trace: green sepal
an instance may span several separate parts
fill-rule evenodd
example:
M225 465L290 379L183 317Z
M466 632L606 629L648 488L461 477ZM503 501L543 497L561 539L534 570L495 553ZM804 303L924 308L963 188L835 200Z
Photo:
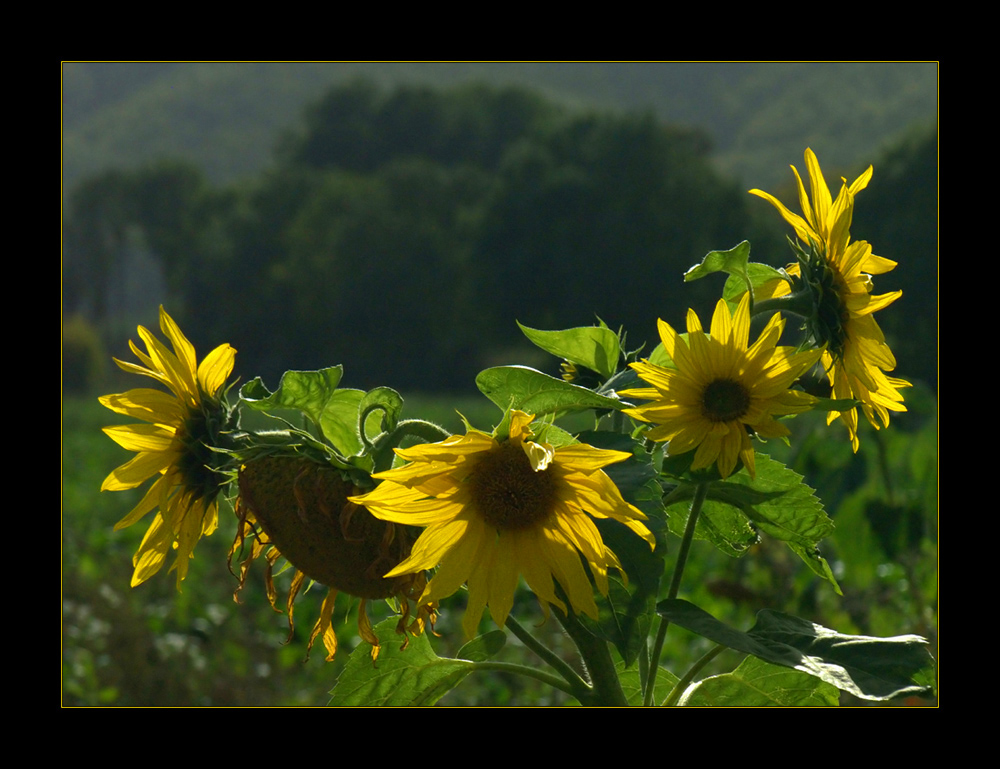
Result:
M598 394L591 390L555 378L531 368L520 366L501 366L483 370L476 376L476 384L482 393L504 411L513 408L538 416L568 411L591 409L620 409L624 407L619 400Z
M689 686L678 701L678 706L703 707L834 707L839 706L839 693L836 687L807 673L766 662L754 656L748 656L734 671L704 679Z
M934 666L927 640L919 636L909 635L886 638L846 635L797 617L770 610L762 610L757 615L757 622L750 631L744 632L728 626L693 604L679 599L667 600L657 604L657 612L671 622L714 642L752 655L769 663L801 671L863 699L882 701L904 696L929 696L933 694Z
M427 633L414 637L409 637L405 649L401 648L403 642L395 633L397 618L389 618L374 627L375 635L384 640L376 664L371 659L371 644L362 641L351 653L331 695L330 706L392 706L405 707L433 705L475 669L475 662L464 659L440 658L433 652ZM475 647L475 656L480 656L495 646L495 641Z
M557 357L585 367L597 372L607 379L613 375L617 368L621 352L619 337L605 325L573 328L559 331L548 331L529 328L518 322L518 326L524 334L533 344Z

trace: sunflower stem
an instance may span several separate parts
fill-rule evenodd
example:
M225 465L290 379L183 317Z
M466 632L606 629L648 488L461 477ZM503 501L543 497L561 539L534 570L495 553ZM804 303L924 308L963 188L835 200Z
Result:
M578 696L582 704L588 706L606 706L623 707L628 705L613 661L607 643L590 633L571 610L565 617L558 610L555 615L576 645L584 662L592 682L592 686Z
M575 686L569 684L553 674L529 666L497 661L472 662L475 671L487 671L491 670L516 674L537 680L555 689L562 691L579 700L581 693ZM586 691L590 689L581 680L581 684Z
M679 591L680 584L699 515L707 495L709 483L701 483L696 486L688 519L678 552L673 574L667 597L668 600L675 599ZM644 705L648 707L652 705L657 674L659 667L659 659L670 622L661 616L650 662L649 672L644 693Z
M678 682L662 704L663 708L676 705L677 701L693 680L704 667L728 647L718 644L705 654L697 661L692 666Z
M533 636L509 614L505 623L506 628L527 647L558 672L571 688L570 693L578 697L579 693L591 691L589 685L563 660Z
M362 429L361 437L366 449L372 451L373 467L373 472L378 472L390 469L394 455L393 449L399 446L406 437L416 437L430 443L438 442L451 437L450 433L443 428L433 423L419 419L401 420L391 432L384 433L375 440L374 444L369 442ZM374 410L378 406L372 406L368 411ZM363 418L368 417L366 412Z

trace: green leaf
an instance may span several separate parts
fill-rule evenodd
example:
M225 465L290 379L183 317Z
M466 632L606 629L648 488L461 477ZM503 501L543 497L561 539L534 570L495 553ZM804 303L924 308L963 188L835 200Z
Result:
M787 280L787 274L783 271L766 264L750 262L746 266L745 273L730 275L723 289L722 297L731 305L736 305L747 290L747 280L755 291L763 284L773 280Z
M364 391L352 389L341 389L330 395L322 412L319 424L323 435L347 457L362 453L363 447L358 430L358 420L360 403L364 395Z
M930 696L933 691L933 661L924 638L914 635L885 638L845 635L797 617L769 610L758 612L756 625L748 632L739 631L719 621L698 607L683 600L662 600L657 606L657 612L670 621L710 640L774 664L804 672L863 699L886 700L903 696Z
M677 703L682 706L701 707L788 707L839 706L839 693L835 687L818 678L796 670L767 663L754 656L748 656L734 672L707 678L690 686Z
M371 658L372 645L361 642L351 654L331 694L330 706L428 706L434 704L475 669L475 663L467 660L440 658L433 652L427 634L409 638L409 644L402 650L395 634L397 619L389 618L374 628L376 636L389 640L381 646L381 652L375 664Z
M280 409L292 409L300 411L319 427L325 438L345 457L359 453L363 448L358 432L358 407L364 394L359 390L337 388L343 374L343 367L339 365L318 371L287 371L282 375L278 388L274 393L270 393L259 378L247 383L241 390L240 396L247 406L266 413Z
M834 531L834 525L811 487L805 484L801 476L767 455L755 454L756 479L751 479L745 469L732 475L725 481L712 482L703 512L706 521L699 520L695 535L710 541L729 555L739 556L755 542L758 531L785 542L817 575L830 582L839 595L840 589L829 565L819 553L818 543ZM675 495L667 509L673 530L687 521L686 501L694 494L691 488ZM752 528L732 517L736 510L751 523Z
M623 407L619 400L606 397L589 390L555 378L533 369L520 366L503 366L486 369L477 376L476 383L481 392L503 410L513 408L538 416L563 411L590 409L619 409Z
M761 537L743 512L731 506L706 499L696 526L695 539L708 541L718 549L731 557L742 557ZM682 537L687 525L690 509L690 501L693 496L693 487L689 487L685 491L672 498L672 503L667 507L669 528L677 537Z
M748 241L744 241L728 251L712 251L705 256L700 264L689 269L684 276L685 282L693 281L714 273L723 272L743 278L749 288L750 282L747 272L747 265L750 253L750 245Z
M629 706L639 707L643 706L643 697L640 670L637 665L626 666L623 660L616 653L614 660L620 683ZM659 668L654 689L654 702L662 702L670 693L679 681L678 677L665 668Z
M532 329L523 325L518 322L518 326L529 340L542 349L558 357L586 367L599 373L606 379L616 372L621 350L618 336L607 327L601 326L573 328L559 331L548 331Z

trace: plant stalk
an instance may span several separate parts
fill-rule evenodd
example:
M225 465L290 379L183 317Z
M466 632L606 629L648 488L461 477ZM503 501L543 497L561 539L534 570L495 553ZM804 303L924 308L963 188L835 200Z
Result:
M690 510L688 521L681 541L667 598L671 600L676 598L679 590L681 580L696 527L697 521L707 495L709 483L700 483L696 487ZM644 693L644 705L648 707L652 705L656 680L661 653L669 623L665 618L660 617L658 629L650 661L650 665Z

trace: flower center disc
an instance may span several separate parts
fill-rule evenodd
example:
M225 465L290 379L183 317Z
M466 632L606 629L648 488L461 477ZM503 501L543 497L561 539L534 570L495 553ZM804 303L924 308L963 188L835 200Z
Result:
M743 385L730 379L713 380L705 389L703 393L703 415L712 422L725 422L741 418L748 411L750 404L750 398L749 394Z
M533 527L550 516L554 510L557 496L555 477L549 469L536 472L522 448L515 442L509 441L483 456L470 476L471 496L484 519L498 530L521 530Z

